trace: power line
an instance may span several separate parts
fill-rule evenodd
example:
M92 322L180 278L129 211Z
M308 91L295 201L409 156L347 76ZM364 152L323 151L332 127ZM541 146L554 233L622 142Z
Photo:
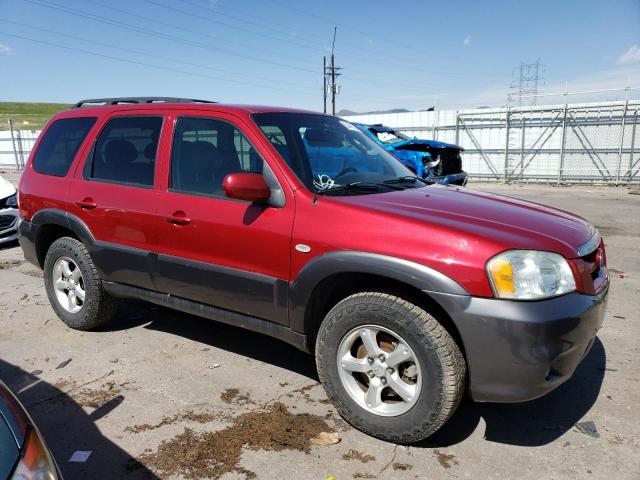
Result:
M286 39L280 38L260 32L253 31L245 28L232 25L231 24L192 13L182 9L160 3L153 0L144 0L145 2L185 15L212 23L224 25L244 32L296 46L296 47L308 49L315 51L323 51L320 47L302 44ZM433 75L433 72L410 66L404 65L407 69L412 69ZM360 55L348 55L351 57L359 61L366 62L366 56ZM387 62L392 65L401 65L391 60ZM380 59L369 56L369 58L377 61ZM187 3L192 5L192 2L184 2Z
M273 61L220 48L220 47L193 41L173 35L166 34L150 29L111 19L103 16L91 14L81 10L69 8L61 5L41 0L23 0L23 1L48 8L113 26L145 35L168 40L200 48L205 50L210 53L213 49L225 55L243 58L254 61L270 64L281 67L293 69L304 72L317 73L313 70L280 62Z
M283 84L294 86L299 86L299 83L288 82L280 80L272 80L265 77L250 75L244 73L236 72L204 64L192 62L142 51L118 46L106 43L88 39L74 35L16 21L4 19L0 19L0 22L12 24L42 32L49 33L73 40L77 40L88 43L109 48L116 50L168 61L178 63L189 66L211 70L245 78L252 78L260 81L272 83ZM302 93L308 93L301 90L292 90ZM293 91L290 89L281 89L283 91Z
M209 51L211 46L172 35L164 34L160 32L139 26L133 25L106 17L89 13L79 10L66 7L49 2L45 3L44 0L23 0L29 3L59 11L68 14L95 21L127 30L133 31L140 34L157 38L167 39L167 40L200 48ZM250 83L241 81L237 83L249 84ZM130 11L125 13L133 15ZM273 63L266 60L262 60L269 63ZM303 69L305 71L311 71L313 70ZM277 65L283 65L278 62Z
M170 71L178 73L221 81L236 84L242 84L266 89L290 92L290 89L281 89L274 87L269 87L264 85L224 78L195 72L191 72L166 66L157 65L139 61L91 51L45 41L8 32L0 31L0 34L9 36L48 46L94 56L122 62L156 69L164 71Z
M267 34L236 26L231 24L192 13L185 10L170 6L151 0L144 0L145 2L171 11L180 13L187 16L212 23L229 27L243 32L286 43L293 43ZM248 48L261 50L271 54L280 56L283 52L276 52L246 44L239 44ZM310 63L308 59L298 59L303 62ZM177 28L174 24L167 23L167 25ZM149 19L143 16L136 15L137 17ZM92 1L90 2L93 3L98 4L98 2ZM314 48L312 47L308 47L302 46L305 48Z
M156 31L142 26L134 25L104 16L94 14L60 5L44 0L23 0L26 2L52 9L60 11L67 14L77 16L138 33L144 35L151 36L203 49L207 51L216 50L226 55L236 56L262 62L306 72L315 73L311 69L299 67L293 65L270 61L263 58L258 58L224 50L219 47L215 47L211 45L186 39L175 35L171 35ZM122 13L129 16L140 18L144 20L166 25L170 27L186 31L193 34L191 30L184 28L158 20L152 20L147 17L130 12L125 10L109 7L94 0L87 0L108 9ZM398 77L387 77L378 74L376 78L389 78L390 80L398 82ZM370 78L362 78L352 77L364 83L370 83ZM207 34L197 33L199 35L205 35Z
M404 48L414 50L422 54L425 53L424 49L419 48L414 45L401 42L393 38L382 37L379 35L364 31L355 27L335 22L335 20L313 13L301 8L287 4L279 0L267 0L270 2L284 8L295 11L309 17L314 18L329 24L338 26L345 29L370 37L375 37L383 40L387 43L392 43ZM438 55L430 52L429 55L433 57L438 57L447 61L456 60L449 56ZM466 60L465 63L475 63L480 66L486 67L489 66L483 63Z
M179 36L166 34L158 31L124 22L111 18L93 14L80 10L71 8L43 0L24 0L38 6L60 11L67 14L72 15L113 26L145 35L154 37L203 49L207 51L216 50L224 54L272 64L307 72L314 72L314 70L307 69L277 62L270 61L263 58L257 58L235 52L230 52L211 45L189 40ZM238 83L254 85L264 88L263 85L250 84L249 82L235 81ZM199 75L181 70L172 69L181 73ZM363 82L370 84L372 77L367 77ZM118 10L128 15L136 15L124 10ZM137 15L141 18L147 21L153 21L147 17ZM197 65L198 68L212 68L201 65ZM375 81L382 77L376 74ZM164 24L175 28L175 24ZM236 75L236 73L225 71L225 73ZM371 99L380 100L379 97L370 97ZM151 65L152 69L160 67L155 65ZM363 97L356 97L355 100L365 98ZM397 77L393 77L394 82L398 80ZM224 81L233 81L228 79L220 79ZM273 87L271 88L275 90L283 90ZM70 49L70 47L59 47ZM176 61L174 58L169 61ZM189 33L194 33L190 29ZM180 63L187 64L182 61ZM111 46L108 48L115 48Z
M292 41L291 39L281 38L234 25L197 14L152 0L143 0L146 2L163 8L172 11L195 18L213 23L222 25L248 33L303 48L316 51L323 49L316 46L303 39L306 44L302 44L297 41ZM359 62L370 64L371 61L379 62L380 57L368 53L364 54L353 50L342 48L341 51L343 56L347 57ZM443 72L436 73L432 70L421 68L406 62L402 63L389 59L385 59L385 64L400 67L407 70L412 70L441 78L443 76ZM235 19L237 21L258 26L264 29L262 25L221 12L215 12L215 14ZM209 13L214 13L209 9L203 6L188 0L178 0L181 2L196 7ZM460 73L460 75L452 75L453 70L448 69L446 77L467 78L469 73ZM284 33L273 28L265 27L282 35ZM397 76L392 79L397 81ZM248 48L252 47L245 44ZM92 3L98 3L93 0ZM175 29L175 25L171 24Z

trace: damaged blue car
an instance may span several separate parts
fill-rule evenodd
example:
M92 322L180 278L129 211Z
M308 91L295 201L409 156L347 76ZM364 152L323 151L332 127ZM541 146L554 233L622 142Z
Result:
M369 136L399 159L404 164L422 178L429 179L435 182L444 184L465 185L467 181L467 173L462 170L461 152L465 149L457 145L431 140L412 138L398 131L380 124L369 125L354 123L352 124Z

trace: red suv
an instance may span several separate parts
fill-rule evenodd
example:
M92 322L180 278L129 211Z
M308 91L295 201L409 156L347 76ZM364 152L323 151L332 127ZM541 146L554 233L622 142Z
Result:
M315 355L320 379L338 411L351 424L372 435L399 443L413 442L433 434L451 417L467 387L475 401L518 402L542 396L569 378L589 349L602 322L609 287L603 241L594 226L578 216L542 205L457 187L435 185L413 175L402 163L351 124L336 117L283 108L226 105L182 99L129 98L88 100L52 118L39 138L19 185L20 241L26 258L44 269L45 286L53 309L68 326L82 330L95 328L114 317L119 298L136 298L270 335Z

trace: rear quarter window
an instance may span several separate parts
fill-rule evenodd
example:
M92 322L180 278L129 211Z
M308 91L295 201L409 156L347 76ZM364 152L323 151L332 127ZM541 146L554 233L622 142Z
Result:
M62 177L66 175L73 160L77 152L88 133L96 121L96 117L88 117L84 118L74 118L57 120L43 133L43 137L33 158L33 168L39 173L47 175Z

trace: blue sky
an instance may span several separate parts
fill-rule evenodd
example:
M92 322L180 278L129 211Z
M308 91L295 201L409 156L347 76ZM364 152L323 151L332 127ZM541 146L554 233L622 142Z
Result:
M72 102L82 98L107 96L154 95L194 97L228 102L284 105L320 110L322 106L322 56L329 53L334 24L338 26L336 45L337 65L344 67L337 107L360 111L398 107L418 109L431 107L437 94L439 107L472 107L504 104L515 66L540 59L545 66L543 91L562 92L567 81L570 90L587 90L640 85L640 0L600 1L439 1L393 2L373 0L306 2L285 0L0 0L0 101ZM620 93L598 94L594 100L620 98Z

